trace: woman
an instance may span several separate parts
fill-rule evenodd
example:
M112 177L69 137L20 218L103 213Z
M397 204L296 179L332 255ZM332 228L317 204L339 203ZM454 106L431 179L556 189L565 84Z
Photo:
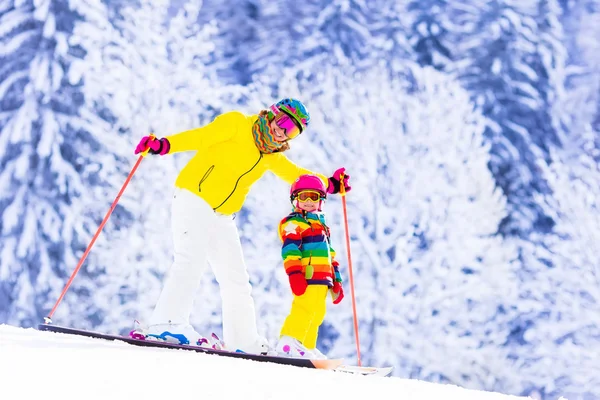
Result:
M268 341L258 334L251 287L237 229L232 215L240 210L251 187L268 169L290 184L303 174L316 174L294 164L282 153L289 149L289 141L301 134L308 126L311 117L305 107L298 99L286 98L255 115L248 115L235 111L219 115L206 126L159 139L146 135L135 148L136 155L147 150L150 154L163 155L186 151L196 151L195 155L181 171L176 180L172 208L172 231L174 243L174 261L168 273L164 286L144 334L155 338L187 344L200 344L203 338L189 323L194 297L207 261L210 265L219 285L222 303L223 338L227 349L257 354L268 352ZM350 190L344 168L340 168L330 178L317 174L327 187L328 193L339 193L341 179L346 190Z

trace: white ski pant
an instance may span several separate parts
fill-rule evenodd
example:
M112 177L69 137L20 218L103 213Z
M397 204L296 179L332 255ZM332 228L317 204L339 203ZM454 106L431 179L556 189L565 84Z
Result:
M251 288L237 228L232 215L218 214L204 200L187 190L176 188L172 204L172 232L174 244L174 261L167 274L163 288L150 320L150 325L167 323L178 324L188 324L197 290L208 261L219 285L222 304L223 339L229 348L243 348L254 345L259 339L257 330L254 301L251 295Z

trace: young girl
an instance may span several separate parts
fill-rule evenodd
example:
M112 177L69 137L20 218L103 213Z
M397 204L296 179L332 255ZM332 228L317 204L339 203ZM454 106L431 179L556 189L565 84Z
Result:
M327 190L322 180L317 175L301 175L291 186L290 197L294 210L279 223L279 234L282 241L282 255L286 272L288 276L291 289L294 295L291 310L282 327L276 350L280 355L321 359L326 358L316 347L318 329L325 317L327 294L331 291L334 304L338 304L343 298L342 281L335 256L335 252L330 243L330 233L325 221L322 206L327 194Z
M205 126L161 138L144 136L136 147L135 154L148 150L150 154L162 156L187 151L195 153L176 179L171 212L171 226L174 244L174 258L147 327L140 333L153 338L187 344L203 343L203 336L191 326L189 319L202 274L208 262L219 284L222 303L223 339L228 349L254 353L266 353L269 349L267 340L258 333L253 299L246 265L234 216L242 207L252 185L268 170L290 184L299 176L311 172L293 163L283 153L289 149L289 142L307 129L310 117L305 105L297 99L285 98L257 114L247 115L236 111L223 113ZM341 184L339 180L341 168L330 178L323 176L329 193L338 193Z

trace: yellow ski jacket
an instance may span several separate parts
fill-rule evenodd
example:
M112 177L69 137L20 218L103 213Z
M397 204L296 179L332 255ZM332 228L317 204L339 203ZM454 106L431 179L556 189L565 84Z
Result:
M175 186L190 191L203 199L217 212L228 215L235 213L241 209L252 184L258 180L268 169L290 185L302 174L317 174L327 187L328 180L325 176L297 166L282 153L264 154L259 151L255 144L251 128L259 116L255 115L248 116L236 111L220 114L210 123L202 127L186 131L166 137L170 144L169 154L186 151L196 151L196 153L184 167L176 179Z

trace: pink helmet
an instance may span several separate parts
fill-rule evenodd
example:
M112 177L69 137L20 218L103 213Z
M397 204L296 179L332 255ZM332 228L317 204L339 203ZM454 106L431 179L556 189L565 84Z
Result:
M319 177L315 175L306 174L300 176L291 186L290 192L290 196L293 201L295 194L303 190L312 190L320 192L324 199L327 194L327 190L323 182Z

